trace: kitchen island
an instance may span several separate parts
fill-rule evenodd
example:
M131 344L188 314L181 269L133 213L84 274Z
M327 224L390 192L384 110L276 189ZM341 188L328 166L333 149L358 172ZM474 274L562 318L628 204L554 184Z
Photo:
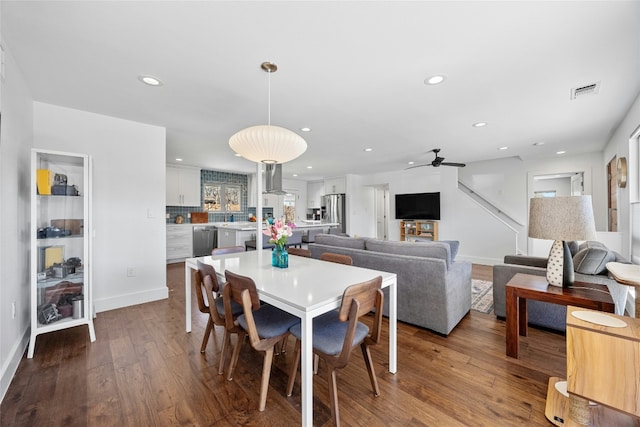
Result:
M239 246L244 246L246 240L255 240L256 236L257 226L256 222L239 222L237 223L219 223L215 226L218 228L218 247ZM328 232L328 228L337 227L339 223L324 223L320 221L303 221L296 224L296 230L323 229ZM263 229L265 227L263 223Z

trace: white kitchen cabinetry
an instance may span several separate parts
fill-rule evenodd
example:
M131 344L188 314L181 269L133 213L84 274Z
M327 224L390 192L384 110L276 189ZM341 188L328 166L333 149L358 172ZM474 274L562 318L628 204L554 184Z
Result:
M309 182L307 185L307 207L310 209L319 209L321 206L321 198L324 193L324 181L318 181L316 182Z
M339 194L346 193L346 177L337 177L339 178L324 179L324 194Z
M193 227L188 225L166 225L166 248L167 254L166 256L167 262L174 261L180 261L193 256Z
M274 218L281 218L284 213L284 196L275 194L263 194L263 207L269 207L273 208L273 214Z
M250 230L241 230L230 228L226 228L222 227L218 229L218 246L220 247L245 246L245 242L251 240L255 240L256 233L256 229Z
M166 206L201 206L201 190L200 169L198 168L184 167L166 166Z
M30 282L31 298L31 333L27 358L33 358L37 335L87 324L91 342L96 341L92 315L91 210L91 159L88 155L33 149L31 153L31 226Z

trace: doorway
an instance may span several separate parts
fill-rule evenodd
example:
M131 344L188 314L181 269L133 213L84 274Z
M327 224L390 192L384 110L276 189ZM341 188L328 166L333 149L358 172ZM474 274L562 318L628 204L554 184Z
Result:
M374 186L374 205L376 234L375 238L383 240L388 240L389 220L389 189L388 185Z

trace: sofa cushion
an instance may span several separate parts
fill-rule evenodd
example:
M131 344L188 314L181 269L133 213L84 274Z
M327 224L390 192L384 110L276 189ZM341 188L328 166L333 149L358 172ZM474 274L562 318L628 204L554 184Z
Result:
M579 250L573 258L575 272L584 274L595 275L604 273L606 270L606 263L615 261L616 257L615 253L607 248L602 244L598 242L586 242L581 244Z
M365 239L361 238L355 238L337 235L321 234L317 234L315 237L315 243L333 246L355 249L365 250Z
M451 260L454 261L457 255L459 248L459 241L451 240L438 240L438 242L445 243L449 244L450 248Z
M393 254L414 256L440 259L445 260L448 269L452 261L450 244L435 241L437 242L401 242L387 241L376 239L366 239L366 249L370 251Z

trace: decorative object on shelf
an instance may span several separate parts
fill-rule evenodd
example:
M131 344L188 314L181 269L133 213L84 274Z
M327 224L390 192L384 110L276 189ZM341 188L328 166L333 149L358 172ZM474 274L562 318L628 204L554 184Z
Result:
M230 138L229 143L232 150L249 160L259 163L264 163L268 164L288 162L300 156L306 151L307 147L306 141L301 137L295 133L285 128L271 125L271 112L270 103L271 97L270 82L271 74L277 71L277 65L270 62L263 62L260 67L268 74L268 124L249 127L239 131Z
M565 287L569 287L573 285L575 277L572 257L567 242L577 240L581 241L597 240L591 195L582 196L550 197L535 197L530 200L529 227L529 237L541 239L554 240L548 259L546 278L550 285Z
M273 243L275 247L272 252L272 266L282 268L288 268L288 254L285 247L288 237L292 236L295 224L291 223L286 223L284 219L277 219L269 218L267 221L267 226L263 232L263 234L270 237L269 243Z
M620 157L617 161L617 184L619 188L626 188L627 182L627 173L628 175L627 166L627 161L625 157Z

